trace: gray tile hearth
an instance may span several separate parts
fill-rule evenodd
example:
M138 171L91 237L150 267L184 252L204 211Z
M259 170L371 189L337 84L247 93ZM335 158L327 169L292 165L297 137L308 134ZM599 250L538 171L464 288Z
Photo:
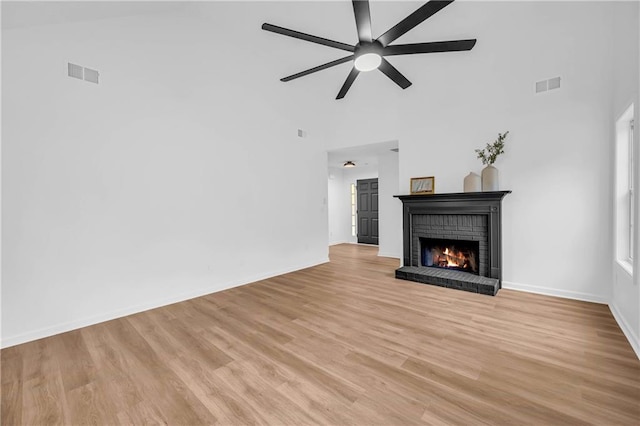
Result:
M405 266L396 270L396 278L401 279L444 287L457 289L481 294L494 295L498 292L499 286L499 280L495 278L490 278L472 274L465 272L417 266Z

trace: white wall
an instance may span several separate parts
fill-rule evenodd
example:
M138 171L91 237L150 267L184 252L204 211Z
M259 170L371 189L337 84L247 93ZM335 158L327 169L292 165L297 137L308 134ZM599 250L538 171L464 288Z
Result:
M402 258L402 205L401 201L392 197L403 192L403 188L400 188L399 181L399 154L395 152L389 152L378 156L379 186L379 256Z
M350 193L348 187L344 182L344 178L342 169L334 168L329 168L328 189L328 210L329 232L329 245L346 243L351 240L350 229Z
M613 58L612 65L614 78L613 85L612 121L615 125L615 120L633 103L635 107L635 122L640 123L638 111L640 107L639 89L640 67L640 29L639 4L636 2L616 3L613 18ZM615 260L615 254L613 259L613 281L611 309L635 350L640 358L640 293L637 278L634 284L632 276ZM635 132L635 144L636 164L640 164L638 158L640 132ZM616 143L615 126L611 126L611 145L614 150ZM638 261L636 256L634 268L634 275L638 276ZM637 188L639 174L636 170L635 176ZM638 239L638 231L636 226L636 248ZM616 190L612 184L612 195ZM616 205L613 198L612 205ZM637 218L635 223L640 223ZM636 205L636 213L639 211Z
M327 257L326 151L308 116L313 116L313 104L297 91L286 89L274 76L275 61L256 71L254 61L266 59L274 45L259 28L268 13L284 14L283 5L253 9L254 4L198 4L198 13L160 14L6 30L2 31L2 226L2 346L6 346L326 261ZM66 77L67 60L101 71L99 86ZM297 128L308 129L308 139L297 138Z
M501 174L501 188L514 191L504 199L504 283L506 287L602 302L610 301L612 268L608 259L612 246L612 210L609 202L611 190L611 69L613 34L612 5L607 2L456 2L402 38L404 43L476 37L478 41L472 52L394 57L389 60L414 83L408 90L399 90L379 72L357 81L343 102L336 109L331 138L334 146L375 139L397 139L400 143L400 190L408 194L406 183L414 176L435 176L437 193L462 191L463 178L471 171L480 172L482 167L473 150L495 139L498 132L510 131L505 155L496 162ZM534 94L535 81L562 76L562 89L539 95ZM374 19L385 11L402 14L413 8L399 4L376 4Z

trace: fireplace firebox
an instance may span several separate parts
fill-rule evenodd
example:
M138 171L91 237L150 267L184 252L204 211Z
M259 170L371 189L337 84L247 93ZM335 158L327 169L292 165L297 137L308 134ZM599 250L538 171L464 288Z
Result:
M430 238L419 238L421 250L421 265L427 267L440 268L450 270L456 270L479 275L479 241L454 240Z
M403 202L403 266L396 270L396 278L484 294L495 295L501 286L502 270L501 230L502 198L512 191L497 191L493 192L483 192L395 196Z

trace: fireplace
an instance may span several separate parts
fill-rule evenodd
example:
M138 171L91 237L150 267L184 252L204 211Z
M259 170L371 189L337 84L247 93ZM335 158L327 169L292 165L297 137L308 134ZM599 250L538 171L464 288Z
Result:
M501 229L501 200L512 191L396 196L402 200L404 213L403 230L403 266L396 271L396 278L491 295L496 295L501 285L502 270Z
M440 268L450 270L455 270L479 275L479 241L456 240L429 238L419 238L421 255L421 265L427 267Z

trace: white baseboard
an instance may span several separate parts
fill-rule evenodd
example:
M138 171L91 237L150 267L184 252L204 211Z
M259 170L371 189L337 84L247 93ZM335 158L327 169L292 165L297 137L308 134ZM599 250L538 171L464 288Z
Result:
M378 254L379 257L386 257L390 258L401 259L401 256L396 253L387 253L379 251Z
M598 303L605 304L609 304L609 299L604 296L586 293L562 290L551 288L534 286L530 285L511 282L502 280L502 288L527 292L577 300Z
M350 242L346 240L339 240L341 241L337 241L331 242L330 241L329 246L332 246L342 244L346 244Z
M640 360L640 343L637 336L635 336L631 328L627 322L614 303L608 304L614 318L618 324L637 356Z
M0 348L5 348L66 332L122 317L172 304L236 287L242 286L247 284L315 266L329 262L329 258L325 258L315 261L306 263L279 270L257 275L239 280L215 285L215 287L208 287L174 296L128 307L68 322L58 324L15 336L3 337L0 343Z

